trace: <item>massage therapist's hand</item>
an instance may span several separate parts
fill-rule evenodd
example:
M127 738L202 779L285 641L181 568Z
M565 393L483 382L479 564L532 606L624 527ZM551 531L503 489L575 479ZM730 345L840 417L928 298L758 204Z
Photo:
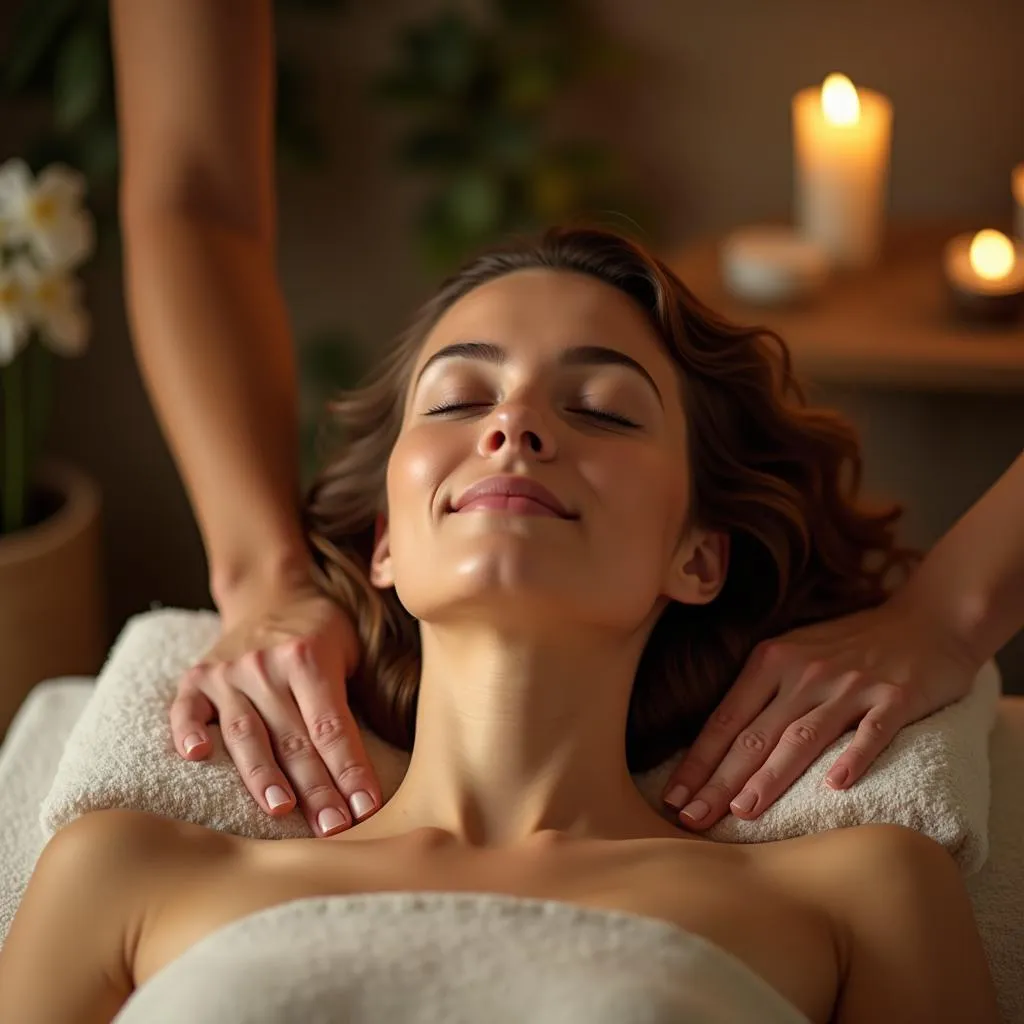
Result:
M690 800L706 804L706 808L694 807L694 819L682 814L678 822L694 829L708 828L729 812L749 821L758 817L839 737L856 725L855 736L825 776L832 789L844 789L860 778L900 729L966 696L981 666L973 656L904 589L880 607L798 629L756 647L738 678L704 726L665 787L665 801L678 809ZM676 786L686 787L687 793L670 797ZM749 794L753 798L748 805L740 802Z
M221 635L204 657L183 676L169 714L176 750L190 760L203 759L213 748L205 725L217 716L224 743L250 793L262 809L277 817L294 809L296 794L315 837L345 829L382 807L381 790L347 701L346 678L358 659L358 640L349 616L311 584L292 583L265 588L240 603L221 604Z

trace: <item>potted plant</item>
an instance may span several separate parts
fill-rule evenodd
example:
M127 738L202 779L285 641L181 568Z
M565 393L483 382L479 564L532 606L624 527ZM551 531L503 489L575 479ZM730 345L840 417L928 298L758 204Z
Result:
M95 674L105 650L104 614L100 564L100 490L87 473L65 461L40 457L51 408L52 359L56 356L73 357L85 352L89 331L89 318L81 303L76 269L93 252L93 220L82 204L84 177L64 165L50 165L35 178L24 161L13 159L0 166L0 740L29 689L43 679L66 674Z

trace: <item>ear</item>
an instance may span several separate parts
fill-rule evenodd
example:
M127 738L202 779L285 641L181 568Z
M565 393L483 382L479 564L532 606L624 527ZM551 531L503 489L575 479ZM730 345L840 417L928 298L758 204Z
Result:
M395 585L390 549L389 529L386 517L382 514L378 514L375 523L374 546L371 558L369 576L371 584L380 589L386 589Z
M680 546L672 563L665 591L670 598L684 604L707 604L715 598L723 587L727 575L730 547L728 534L722 531L709 530L695 527L688 534Z

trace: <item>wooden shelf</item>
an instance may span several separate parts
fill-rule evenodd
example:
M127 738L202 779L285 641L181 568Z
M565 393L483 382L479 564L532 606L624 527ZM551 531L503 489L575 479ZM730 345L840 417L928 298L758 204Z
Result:
M729 295L722 282L718 255L719 238L703 239L667 255L665 262L701 300L736 323L769 326L789 344L797 374L811 381L857 383L916 389L997 392L1024 392L1024 322L995 328L959 322L950 311L941 266L943 245L955 234L985 226L952 222L926 222L891 225L880 264L872 270L833 276L824 291L802 307L777 308L749 305Z

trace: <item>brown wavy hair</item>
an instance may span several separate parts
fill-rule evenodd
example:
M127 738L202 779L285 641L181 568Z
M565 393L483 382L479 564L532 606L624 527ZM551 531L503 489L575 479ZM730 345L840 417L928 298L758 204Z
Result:
M479 255L446 280L420 311L366 384L329 401L320 444L333 433L338 447L308 488L303 518L319 584L353 617L362 644L362 660L349 682L349 702L360 721L388 743L410 752L414 738L421 658L418 622L403 608L394 590L379 591L368 580L376 516L386 511L385 469L401 425L404 403L414 365L426 337L447 309L477 286L517 270L543 268L591 275L634 299L677 365L689 429L692 494L691 521L729 534L731 559L720 595L704 607L669 603L654 627L640 659L629 706L626 745L630 772L647 771L693 740L734 680L756 643L796 627L877 605L888 596L892 571L907 570L918 554L896 546L893 529L903 510L895 505L871 510L858 501L862 463L856 431L838 412L809 406L793 374L787 345L771 330L733 325L702 304L668 268L636 242L611 231L589 227L557 227L535 240L515 240Z

